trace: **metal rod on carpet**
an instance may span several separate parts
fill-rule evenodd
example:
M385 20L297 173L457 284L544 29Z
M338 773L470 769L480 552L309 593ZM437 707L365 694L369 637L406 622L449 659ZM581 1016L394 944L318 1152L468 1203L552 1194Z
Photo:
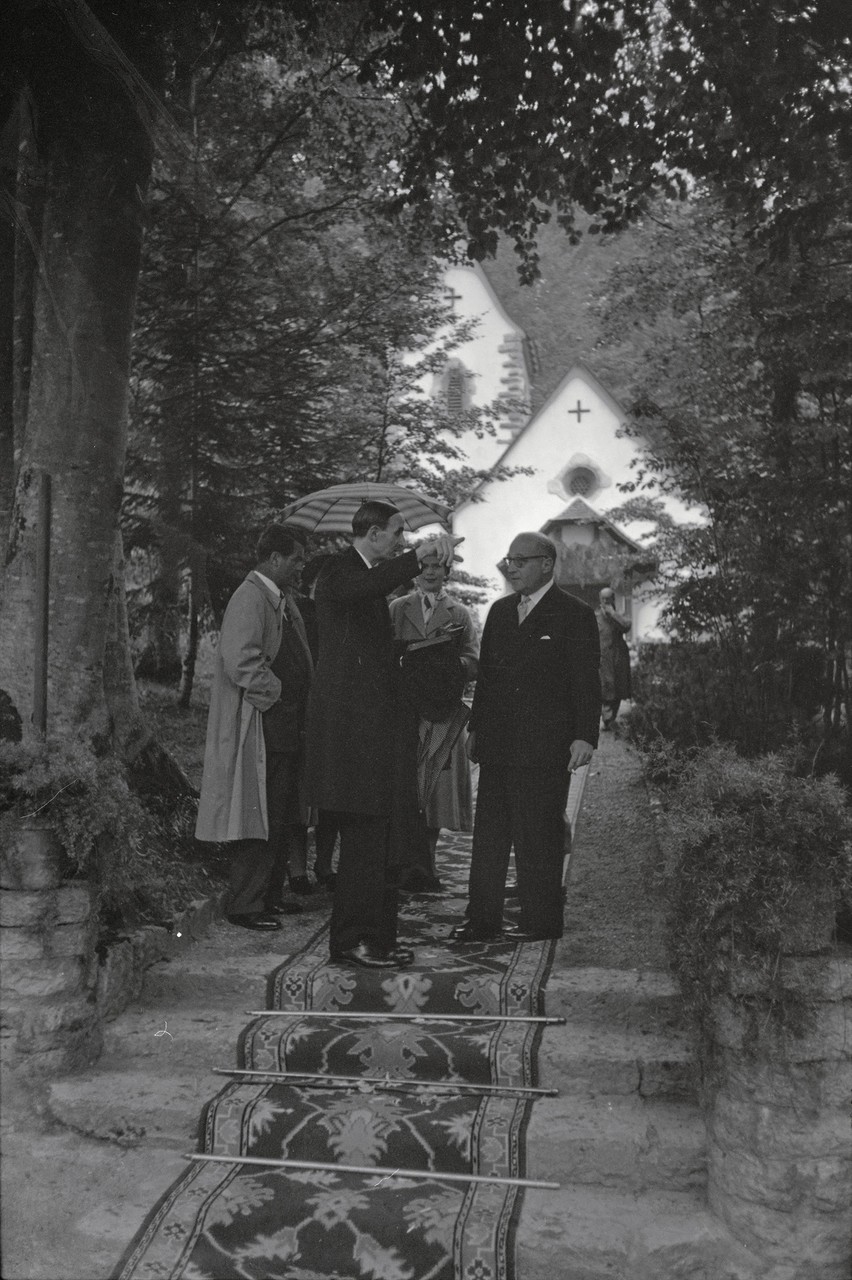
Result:
M559 1189L561 1184L550 1181L509 1177L443 1172L429 1170L340 1165L328 1162L192 1153L184 1153L184 1158L195 1162L218 1162L230 1164L249 1164L276 1168L309 1169L339 1173L351 1173L378 1176L382 1182L395 1177L427 1180L441 1180L470 1183L483 1183L547 1189Z
M532 1023L558 1025L565 1025L566 1021L565 1017L524 1015L474 1014L427 1014L410 1012L359 1012L343 1010L330 1011L320 1010L250 1010L245 1011L249 1016L294 1017L320 1019L344 1018L376 1021L395 1020L451 1022L455 1021L466 1022L479 1021Z
M555 1097L559 1090L547 1088L520 1086L483 1084L459 1080L451 1081L424 1081L395 1079L387 1077L353 1076L293 1071L268 1071L249 1069L229 1069L213 1068L213 1073L232 1076L244 1076L348 1084L380 1086L392 1089L399 1088L434 1090L449 1090L493 1094L518 1094Z

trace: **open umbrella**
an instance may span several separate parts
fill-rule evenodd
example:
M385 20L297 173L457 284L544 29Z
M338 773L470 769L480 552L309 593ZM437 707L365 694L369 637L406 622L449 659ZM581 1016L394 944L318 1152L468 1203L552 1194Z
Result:
M352 517L364 501L372 500L390 503L398 508L408 529L413 531L430 524L439 523L448 529L451 508L434 499L401 485L375 482L358 482L337 485L309 494L288 505L281 514L285 523L311 532L351 534Z

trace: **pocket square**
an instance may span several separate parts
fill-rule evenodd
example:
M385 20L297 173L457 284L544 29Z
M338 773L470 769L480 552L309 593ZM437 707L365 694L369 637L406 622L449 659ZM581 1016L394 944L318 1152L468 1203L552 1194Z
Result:
M549 635L541 635L543 636L539 636L540 640L551 640L551 636Z

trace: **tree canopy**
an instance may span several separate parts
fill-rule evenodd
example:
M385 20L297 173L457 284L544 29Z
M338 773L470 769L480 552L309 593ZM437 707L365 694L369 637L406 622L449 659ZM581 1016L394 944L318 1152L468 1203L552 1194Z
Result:
M297 340L317 311L282 289L280 233L314 217L328 229L316 268L352 299L357 288L349 227L377 246L382 222L403 245L455 252L461 237L473 259L491 253L501 232L513 240L524 279L536 274L536 232L549 218L575 236L577 207L591 219L590 232L620 228L639 215L656 192L684 196L700 181L716 186L745 230L763 241L762 255L848 256L850 171L850 20L839 0L755 0L745 8L731 0L642 0L628 5L602 0L449 0L419 3L382 0L202 0L176 5L164 0L14 0L4 11L2 50L4 207L16 229L0 241L7 302L1 326L0 459L13 459L0 478L0 508L10 529L0 604L0 686L27 726L33 674L28 661L34 614L38 475L52 471L57 545L51 613L50 701L57 725L133 754L148 740L127 675L122 552L117 536L125 470L134 310L147 223L153 274L188 271L196 284L204 277L209 309L182 332L140 294L139 332L151 340L136 359L134 396L147 379L164 389L194 331L215 332L217 296L261 348L272 316L291 325L284 372L258 376L255 403L227 379L230 357L248 354L239 333L220 333L217 420L223 427L232 413L251 436L267 405L288 392L286 372L348 350L336 333L323 350ZM278 194L277 226L258 220L255 265L268 264L268 293L227 287L229 239L238 222L244 248L251 217L266 218ZM230 184L206 181L200 159L211 135L194 136L192 97L203 90L235 128L216 144ZM267 89L260 135L226 109L230 94L250 97L273 65L286 94ZM169 203L187 236L183 258L157 239L159 204ZM285 241L307 268L318 247L295 234ZM289 180L258 198L263 183L280 179L284 166ZM199 404L179 385L174 403Z

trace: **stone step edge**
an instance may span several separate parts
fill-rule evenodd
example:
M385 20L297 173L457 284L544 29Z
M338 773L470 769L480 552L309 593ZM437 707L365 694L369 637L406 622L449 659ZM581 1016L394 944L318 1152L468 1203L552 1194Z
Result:
M146 970L159 961L175 959L185 950L188 942L204 937L214 922L222 918L228 890L224 888L208 897L193 900L185 909L175 913L168 925L146 925L107 945L99 956L96 986L96 1003L99 1016L105 1021L112 1021L140 994Z
M633 1280L665 1280L700 1274L713 1280L756 1280L765 1274L765 1265L731 1235L726 1225L711 1213L702 1187L675 1190L651 1188L638 1193L613 1187L564 1182L557 1191L525 1189L515 1242L518 1275L527 1280L548 1280L557 1274L561 1280L572 1280L572 1276L629 1277Z

